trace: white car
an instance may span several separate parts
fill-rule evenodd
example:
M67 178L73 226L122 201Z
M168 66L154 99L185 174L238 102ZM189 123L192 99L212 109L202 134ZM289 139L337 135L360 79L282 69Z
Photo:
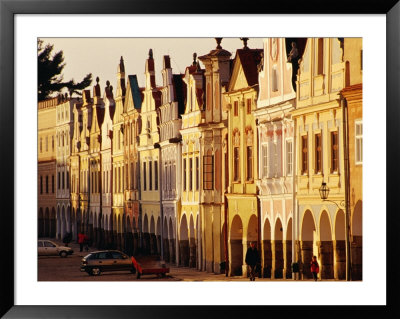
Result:
M38 254L39 256L52 255L59 255L59 256L64 258L73 253L73 251L70 247L62 246L59 245L49 240L38 240Z

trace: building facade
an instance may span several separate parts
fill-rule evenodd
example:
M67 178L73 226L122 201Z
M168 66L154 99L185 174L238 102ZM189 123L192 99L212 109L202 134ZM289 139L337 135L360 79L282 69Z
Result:
M181 174L181 163L182 153L181 144L182 138L180 132L182 121L181 116L184 112L184 99L185 89L181 74L173 74L172 71L170 57L167 55L163 57L163 68L161 72L163 80L163 87L161 88L162 100L158 115L160 124L160 139L161 157L160 161L161 165L160 171L161 183L161 198L163 218L161 228L164 260L175 264L178 246L177 243L176 228L178 212L180 209L180 200L181 190L180 186Z
M140 187L140 172L138 146L138 137L140 130L140 115L143 96L139 87L136 75L129 75L128 77L124 107L124 125L126 132L125 137L124 150L125 164L127 176L124 199L125 201L127 246L125 249L128 253L135 255L139 252L141 233L140 232L139 221L141 220L140 207Z
M68 99L66 95L61 103L56 106L56 135L55 139L56 147L56 194L57 204L56 215L57 223L56 228L57 230L56 237L62 239L67 232L71 232L72 228L71 221L70 174L70 165L69 161L71 154L74 118L73 108L76 101L76 99Z
M341 41L337 38L308 38L303 55L299 62L299 71L297 81L296 108L292 113L295 130L295 173L297 180L296 192L297 210L293 237L296 241L294 259L300 263L301 278L311 278L309 263L313 255L317 256L320 267L320 273L321 279L344 279L346 266L345 241L345 208L338 206L345 198L343 127L343 120L340 99L340 92L345 86L345 65ZM319 189L324 181L330 189L329 201L323 201L320 196Z
M231 78L227 90L224 94L227 103L228 127L228 154L229 162L228 166L229 184L226 195L228 210L227 215L229 251L229 275L242 275L247 277L248 271L245 260L246 252L251 242L259 242L259 217L256 182L258 178L257 165L257 134L253 111L255 110L258 93L258 85L257 66L260 62L262 49L249 49L245 43L244 49L237 49L234 60Z
M296 93L292 84L292 64L288 62L286 47L286 40L282 38L266 38L264 42L263 58L259 68L259 93L257 103L257 108L254 114L257 125L258 143L258 170L259 178L258 183L260 207L261 243L261 248L263 277L274 278L291 278L293 212L295 207L293 202L294 144L294 128L291 113L295 109Z
M160 89L156 87L154 62L152 50L150 49L148 58L145 67L145 88L143 91L143 100L141 110L141 131L139 137L139 144L138 149L141 168L140 203L142 220L141 221L143 238L142 241L142 250L144 254L161 254L161 205L159 176L160 166L160 148L154 145L159 145L160 139L158 127L159 123L158 110L161 105L161 93Z
M200 144L200 157L203 160L201 164L203 180L200 184L200 217L198 223L196 220L196 229L201 229L201 238L202 268L208 272L220 273L223 269L220 264L226 263L224 248L224 227L226 227L225 212L225 201L224 190L225 172L223 169L226 157L223 156L224 148L224 138L227 133L227 114L222 111L223 100L222 99L222 93L226 88L229 82L231 74L231 53L221 47L222 38L216 38L217 42L217 48L212 50L207 54L199 57L200 61L204 64L205 68L204 76L205 78L205 108L203 108L204 116L200 125L202 133Z
M177 222L179 245L179 254L177 258L178 265L195 267L198 269L204 269L202 264L203 256L200 226L200 212L201 176L200 172L202 159L201 156L200 143L202 136L202 131L199 126L204 120L204 94L205 90L204 85L204 70L201 69L195 54L193 64L186 68L183 80L186 85L186 101L184 114L182 114L182 124L180 132L182 136L182 152L180 164L178 166L181 171L181 178L177 185L181 187L181 204L180 211L177 212Z
M348 188L348 196L350 212L349 220L350 230L351 254L351 280L362 280L362 238L363 234L362 229L362 211L363 199L362 194L363 142L362 81L362 39L358 38L344 38L344 59L346 62L346 73L348 80L345 88L340 92L345 101L345 105L347 118L348 140L347 138L348 147L347 152L349 173Z
M56 135L56 106L61 103L61 98L57 97L44 101L38 103L38 237L56 237L56 209L57 205L56 194Z

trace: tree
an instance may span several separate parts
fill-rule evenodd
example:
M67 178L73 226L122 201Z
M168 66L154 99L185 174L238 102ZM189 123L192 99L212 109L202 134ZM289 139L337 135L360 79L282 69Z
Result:
M65 87L69 92L71 98L73 94L82 95L81 91L90 85L92 81L92 74L90 73L86 75L82 81L77 83L72 78L70 81L64 82L63 81L62 71L66 64L64 61L63 51L59 51L52 56L51 54L55 45L49 44L43 46L43 40L39 39L37 48L38 54L38 101L42 101L50 97L52 93L59 92Z

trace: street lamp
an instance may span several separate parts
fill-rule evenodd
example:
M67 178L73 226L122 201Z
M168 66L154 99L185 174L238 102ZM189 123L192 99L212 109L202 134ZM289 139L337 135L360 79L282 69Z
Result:
M321 186L319 189L320 196L323 201L327 201L332 203L336 205L339 209L344 209L345 211L345 238L346 268L346 281L350 281L351 279L351 270L350 272L351 263L350 258L351 258L349 234L349 221L347 201L341 201L339 204L334 201L330 200L327 199L329 194L330 189L329 188L325 182L322 182Z

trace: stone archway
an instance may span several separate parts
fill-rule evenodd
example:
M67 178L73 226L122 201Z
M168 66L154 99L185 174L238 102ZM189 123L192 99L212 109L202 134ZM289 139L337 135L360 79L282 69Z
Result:
M246 252L249 247L250 247L250 243L253 242L257 243L258 242L258 223L257 216L253 214L252 216L251 214L248 224L246 238L247 241L246 246ZM250 276L249 275L249 269L246 264L243 274L246 274L246 277ZM259 248L257 244L256 245L257 249Z
M300 248L302 269L301 270L302 275L302 279L311 279L312 276L309 265L313 255L314 255L313 251L313 247L316 235L316 229L313 215L310 210L306 210L303 216L301 228L301 235Z
M144 215L143 224L143 253L146 254L150 254L150 242L149 225L148 218L147 214Z
M323 211L321 214L319 226L320 241L317 243L318 247L318 254L317 258L320 263L320 279L330 279L334 278L334 267L333 263L334 259L333 252L333 248L331 226L330 220L327 212Z
M150 221L150 232L149 230L150 238L150 254L154 255L157 254L157 247L155 231L155 221L153 216L151 216Z
M172 217L170 217L169 222L169 242L170 260L172 262L177 263L176 256L176 247L175 243L176 239L175 238L175 234L173 224Z
M50 215L48 207L47 206L45 210L44 221L44 237L49 237L50 225Z
M38 237L44 237L44 222L43 209L41 208L39 208L38 215Z
M129 214L126 218L126 244L125 251L129 256L133 256L134 254L134 246L133 241L134 243L132 227L131 222Z
M288 222L286 231L286 235L283 242L284 260L284 274L286 279L288 279L292 278L292 271L291 267L292 263L292 218L290 218Z
M64 237L67 231L66 224L66 216L64 204L61 209L61 238L65 238Z
M202 250L201 247L201 230L199 226L199 214L197 214L196 219L196 259L196 268L201 271Z
M161 255L161 226L162 228L161 222L161 218L159 217L157 218L155 234L156 246L156 251L158 255ZM165 256L165 252L163 248L163 252Z
M137 227L136 218L134 215L132 219L132 223L133 241L133 253L134 255L138 254L139 244L139 235Z
M345 229L345 216L344 211L340 210L336 213L335 220L335 225L334 229L335 233L335 239L333 243L334 257L334 278L337 279L342 280L346 278L346 252Z
M229 245L230 243L229 273L230 276L241 276L243 273L243 226L242 221L239 215L235 215L232 221L230 231Z
M355 206L351 222L352 237L351 248L351 254L352 272L351 276L352 280L362 280L362 200L358 200Z
M271 241L272 257L272 278L283 278L284 261L283 248L283 228L282 223L280 218L276 218L278 219L275 221L274 234L274 240Z
M263 277L266 278L271 278L272 262L271 238L271 228L270 221L266 217L264 224L263 230L262 247L262 253L263 259L262 257Z
M58 239L62 239L61 230L61 219L60 206L57 206L56 221L57 225L56 223L57 231L56 230L57 234L58 235L56 235Z
M189 266L189 246L188 227L186 215L185 213L182 217L180 225L180 231L179 242L180 250L179 248L180 254L180 265L183 266Z
M190 215L189 230L189 267L195 268L196 266L196 246L195 237L196 239L195 232L193 217L193 214Z
M56 214L55 209L53 206L50 215L50 236L51 238L55 238L56 236Z
M166 262L170 262L170 250L168 236L169 232L168 231L168 225L167 218L168 217L164 216L162 240L163 248L164 259Z

